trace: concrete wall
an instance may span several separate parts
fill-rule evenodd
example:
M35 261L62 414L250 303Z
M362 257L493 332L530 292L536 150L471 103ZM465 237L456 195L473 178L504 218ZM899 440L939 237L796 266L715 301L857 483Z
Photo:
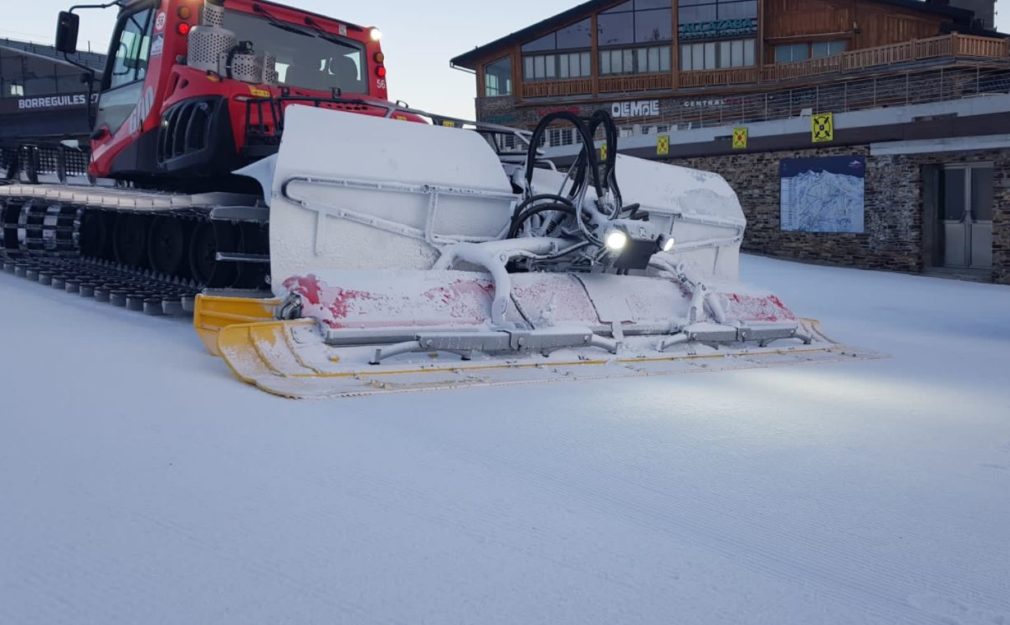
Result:
M924 154L871 155L869 146L850 146L676 159L677 164L718 172L725 177L738 193L749 223L744 245L745 249L775 256L850 266L920 273L930 265L929 225L924 216L923 167L948 163L985 162L994 164L994 281L1010 284L1010 149ZM780 228L780 190L779 161L785 158L802 158L859 154L866 158L865 232L860 234L782 232Z

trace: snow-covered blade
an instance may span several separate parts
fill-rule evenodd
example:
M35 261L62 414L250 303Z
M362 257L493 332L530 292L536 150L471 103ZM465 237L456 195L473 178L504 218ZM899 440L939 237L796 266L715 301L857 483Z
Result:
M290 398L320 398L462 387L655 375L813 363L872 357L870 352L859 352L834 344L821 333L815 322L799 319L773 295L755 291L709 291L710 301L721 308L724 323L689 322L693 301L672 281L651 277L538 273L515 275L505 316L510 330L495 329L491 314L496 288L488 275L460 271L372 272L337 272L324 279L314 275L290 278L288 286L304 318L227 326L219 330L217 350L239 378L271 393Z
M530 149L522 166L496 151L493 132L452 129L308 108L292 108L278 155L241 172L260 181L270 202L271 284L281 304L252 308L256 314L275 309L277 320L242 322L244 312L212 299L198 301L197 324L241 379L286 397L325 397L391 391L658 374L832 360L863 356L835 345L772 294L738 284L739 247L746 224L735 192L717 175L616 155L616 129L608 115L556 117L575 125L587 148L565 174ZM603 127L611 157L600 161L591 139ZM532 146L553 118L547 117L529 139Z

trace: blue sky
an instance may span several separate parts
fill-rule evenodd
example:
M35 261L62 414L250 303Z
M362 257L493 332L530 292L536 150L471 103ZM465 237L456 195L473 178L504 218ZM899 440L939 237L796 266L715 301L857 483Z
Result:
M363 25L376 25L384 32L383 46L388 58L390 98L403 100L416 107L455 116L472 118L475 83L471 75L449 68L448 61L454 56L578 4L582 0L509 0L505 2L490 2L478 0L440 0L434 3L395 1L346 3L329 0L286 0L289 4ZM57 12L74 3L69 0L33 0L31 11L18 10L0 23L0 36L51 43ZM104 51L114 20L114 10L82 12L82 42L90 40L95 48ZM997 27L1004 32L1010 32L1010 0L997 0Z

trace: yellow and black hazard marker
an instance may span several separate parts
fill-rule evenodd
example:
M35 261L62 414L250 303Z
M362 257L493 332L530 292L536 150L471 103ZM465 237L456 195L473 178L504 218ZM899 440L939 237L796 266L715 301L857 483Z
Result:
M607 145L605 142L600 148L599 153L599 159L602 161L606 161L608 156Z
M833 113L820 113L812 116L812 143L832 142L834 140L833 117Z
M670 137L667 135L659 135L657 138L657 156L668 156L670 153Z
M747 149L748 145L749 135L748 128L744 127L734 128L733 134L732 147L737 150L742 149Z

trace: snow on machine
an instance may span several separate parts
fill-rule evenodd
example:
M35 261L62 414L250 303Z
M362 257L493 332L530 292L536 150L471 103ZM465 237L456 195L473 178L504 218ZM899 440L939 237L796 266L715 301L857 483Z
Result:
M278 396L303 398L566 379L607 378L836 360L857 355L825 339L815 324L799 318L774 295L738 284L739 250L746 222L735 193L719 175L618 155L616 127L605 111L584 120L564 112L546 116L531 135L491 126L455 129L300 107L289 109L279 153L239 172L260 181L270 209L270 274L276 301L262 301L206 296L198 297L195 324L210 349L223 357L238 377ZM540 157L536 145L552 123L573 123L584 148L565 173ZM528 146L519 153L502 148L508 136ZM607 150L597 150L594 136L602 130Z

